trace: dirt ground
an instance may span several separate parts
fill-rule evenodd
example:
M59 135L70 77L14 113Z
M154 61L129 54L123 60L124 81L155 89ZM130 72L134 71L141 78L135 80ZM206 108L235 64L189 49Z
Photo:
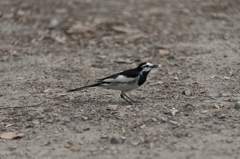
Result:
M205 158L212 159L229 158L240 159L240 38L240 0L211 0L207 1L197 0L123 0L119 1L107 0L46 0L42 1L24 0L0 0L0 136L0 158L36 158L59 159L72 158L125 159L181 158ZM131 97L142 102L133 105L129 105L119 97L120 92L95 88L72 93L66 93L67 89L78 87L94 83L96 79L127 69L134 68L140 63L146 61L163 66L154 70L149 74L147 82L140 88L128 93ZM15 137L6 132L15 132L20 137L13 139L5 139ZM7 133L7 137L2 134Z

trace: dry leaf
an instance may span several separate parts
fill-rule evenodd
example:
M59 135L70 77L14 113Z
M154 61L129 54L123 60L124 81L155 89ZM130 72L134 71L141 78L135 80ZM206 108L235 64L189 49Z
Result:
M66 41L66 37L64 36L60 37L62 36L55 36L51 38L54 38L52 39L58 42L59 43L64 44Z
M169 54L171 52L169 50L161 49L159 49L158 52L160 56L164 56Z
M8 124L5 126L6 128L14 125L15 124Z
M51 144L50 141L47 141L45 142L40 146L46 146Z
M231 78L229 77L223 77L223 79L227 80Z
M71 144L67 143L63 146L66 148L70 148L71 146Z
M113 111L117 110L118 106L119 105L108 105L108 108L106 109Z
M178 110L174 108L174 109L171 110L171 112L173 116L178 112L180 111Z
M224 13L212 13L211 16L216 19L222 19L229 20L228 15Z
M18 77L17 80L21 80L26 78L25 77Z
M86 121L87 120L90 118L86 116L82 116L82 119Z
M39 125L40 121L38 119L35 119L31 122L34 123L32 124Z
M171 76L174 74L171 72L167 72L168 75Z
M84 26L82 22L78 22L72 26L72 27L66 32L70 34L77 33L81 33L86 32L90 30L91 30L91 28Z
M139 145L139 141L133 141L130 143L134 146L135 146Z
M136 34L142 32L140 30L127 27L123 26L114 26L111 28L115 31L120 32L127 34Z
M186 96L190 96L191 94L191 90L188 89L184 91L184 93Z
M219 109L219 105L216 103L214 103L215 108Z
M139 127L142 129L143 129L147 126L144 124Z
M17 149L19 146L15 146L7 148L10 150L8 151L13 151Z
M159 81L155 83L151 83L150 86L154 86L163 84L165 82L161 81Z
M221 107L225 106L224 105L223 103L217 104L218 103L214 103L214 107L218 109Z
M7 133L2 133L0 137L3 139L14 139L23 137L25 134L21 133L17 133L17 134L13 132L5 132Z
M141 33L137 34L136 34L128 36L128 37L124 40L130 42L138 40L138 39L147 38L147 36L145 34Z
M47 89L42 92L44 93L51 93L52 91L52 89Z
M225 105L222 103L220 103L219 106L222 107Z
M171 120L169 120L169 123L176 125L178 125L178 122Z

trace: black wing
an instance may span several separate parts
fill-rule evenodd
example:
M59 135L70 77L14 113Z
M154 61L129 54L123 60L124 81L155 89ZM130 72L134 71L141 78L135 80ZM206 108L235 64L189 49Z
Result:
M139 71L138 71L135 69L132 69L128 70L115 74L112 75L101 79L96 80L99 82L130 82L134 80L135 80L135 78L139 75Z

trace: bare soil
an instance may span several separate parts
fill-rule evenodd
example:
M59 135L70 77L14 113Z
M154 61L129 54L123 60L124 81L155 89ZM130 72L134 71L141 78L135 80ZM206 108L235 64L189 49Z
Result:
M123 0L119 1L107 0L46 0L42 1L24 0L0 0L0 135L7 132L22 133L26 136L10 140L0 138L0 158L73 158L97 158L101 159L116 158L123 159L184 158L207 158L211 159L230 158L240 158L240 42L240 0L211 0L207 1L197 0ZM140 88L129 93L131 97L141 102L133 105L129 105L119 97L120 92L95 88L72 93L66 93L67 89L78 87L94 83L96 79L127 69L134 68L141 62L146 61L163 66L151 72L146 83Z

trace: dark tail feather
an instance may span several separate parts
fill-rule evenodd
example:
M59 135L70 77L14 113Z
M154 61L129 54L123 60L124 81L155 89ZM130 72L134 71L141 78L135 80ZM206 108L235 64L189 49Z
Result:
M99 86L100 84L101 83L97 83L95 84L86 86L78 88L67 90L67 92L70 92L77 91L89 88Z

